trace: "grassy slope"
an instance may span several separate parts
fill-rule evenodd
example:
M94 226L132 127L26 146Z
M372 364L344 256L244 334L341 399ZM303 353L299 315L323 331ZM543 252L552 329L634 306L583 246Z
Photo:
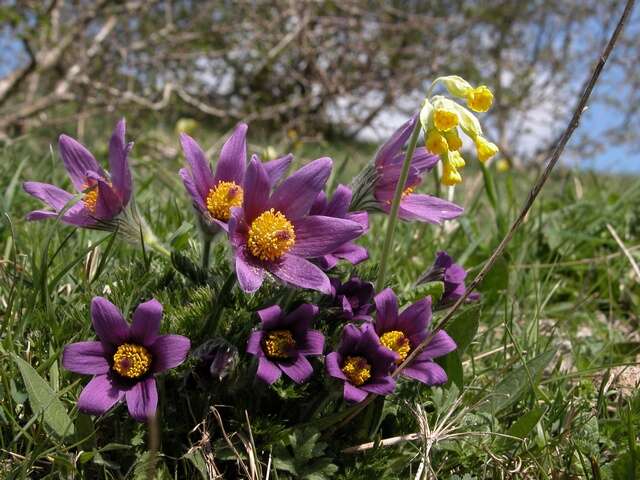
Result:
M610 370L605 366L634 363L638 352L637 320L640 290L629 263L605 226L610 223L629 247L640 243L640 181L636 178L605 177L566 171L556 173L498 265L481 286L483 302L464 317L470 326L478 318L480 331L462 357L466 394L451 416L451 425L466 433L455 440L442 437L432 448L433 467L442 479L467 472L481 479L508 476L539 478L592 478L597 469L604 478L616 478L636 459L629 447L640 424L635 389L623 388L624 382L634 383L630 371ZM171 269L158 258L148 270L141 251L120 242L100 244L98 257L87 257L86 248L107 235L47 223L27 224L23 214L38 205L22 192L18 183L30 178L68 186L63 167L55 154L43 153L22 144L0 152L0 182L6 216L0 228L0 400L0 476L45 475L50 472L83 470L82 460L90 460L88 479L98 470L116 472L114 464L132 463L131 447L121 447L82 459L75 456L79 448L88 451L115 442L144 450L142 429L108 417L85 429L88 435L79 446L57 439L32 408L12 353L28 360L58 393L64 406L75 416L74 401L86 379L60 369L59 354L65 343L91 337L87 308L92 297L110 291L110 299L130 312L140 297L156 294L165 306L166 320L174 331L190 333L200 320L182 314L179 306L189 301L185 292L162 288ZM501 226L512 220L526 197L534 172L496 173L498 212L488 202L479 172L469 171L455 198L467 207L464 218L443 228L416 224L400 225L389 271L391 283L406 297L414 295L413 281L432 261L436 251L444 248L474 273L501 239ZM182 225L194 224L189 203L176 174L182 160L153 153L145 139L136 146L133 162L138 204L160 238L166 238ZM414 473L425 447L416 442L343 460L341 465L344 478L358 478L398 467L399 460L408 473ZM304 147L297 153L304 161L321 154L333 156L337 164L347 163L340 177L345 181L371 154L372 146L345 145ZM379 257L383 233L382 218L376 218L364 243L370 249L373 266ZM427 418L432 423L450 407L443 391L434 389ZM200 245L194 227L177 245L195 259ZM492 430L526 438L523 443L488 435ZM179 456L185 451L172 451L173 441L165 437L162 449L167 456ZM555 353L549 363L532 360L549 350ZM493 391L490 405L478 409L477 401ZM523 393L513 403L504 393ZM433 190L433 179L427 179L425 190Z

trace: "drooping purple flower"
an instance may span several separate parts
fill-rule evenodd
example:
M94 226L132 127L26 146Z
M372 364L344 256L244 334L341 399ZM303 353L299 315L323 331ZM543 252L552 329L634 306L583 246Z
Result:
M134 143L125 142L125 120L121 119L117 124L109 141L109 156L110 174L104 171L90 152L76 140L64 134L59 137L59 151L72 183L78 193L83 193L82 199L66 210L60 219L65 223L77 226L90 228L113 219L125 208L130 199L132 191L132 181L128 163L128 155ZM34 210L27 215L27 220L38 220L56 217L73 199L73 195L51 184L29 181L23 184L24 191L42 201L54 210Z
M373 284L370 282L363 281L357 277L351 277L347 282L341 283L339 279L331 278L332 292L336 305L341 309L343 318L348 320L365 321L373 321L371 314L374 309L373 299L375 292Z
M368 230L368 214L365 212L348 212L352 196L352 190L343 185L338 185L330 202L326 195L322 190L318 195L311 208L310 215L322 215L337 218L342 218L354 221L361 224L365 232ZM334 267L340 259L344 259L355 265L363 261L368 259L368 253L365 248L352 242L347 242L328 254L318 258L314 261L324 270L328 270Z
M186 134L181 134L180 138L182 146L189 168L182 168L179 172L187 191L191 197L193 204L203 221L203 225L211 233L217 231L217 226L226 231L232 208L241 206L243 199L243 183L247 161L247 146L246 137L248 126L241 122L223 146L214 172L212 172L204 152L195 140ZM290 154L281 158L265 163L264 167L267 172L272 184L276 182L288 168L293 158Z
M296 383L303 383L313 374L313 369L306 356L321 355L324 347L324 337L320 331L310 329L311 322L318 312L318 307L311 304L302 304L286 316L279 306L275 305L258 311L261 322L261 329L253 332L249 338L246 351L258 358L258 364L257 377L268 384L273 384L284 373Z
M438 224L445 220L453 219L462 214L463 208L453 203L429 195L412 193L420 185L424 173L430 171L437 163L439 157L420 147L415 150L399 209L399 218L410 221L412 220ZM400 176L405 154L402 149L409 138L418 119L417 113L400 127L378 151L375 158L375 167L378 173L378 178L374 188L374 196L383 210L388 213L391 209L391 205Z
M411 305L399 314L397 298L392 289L388 288L376 295L375 300L377 314L375 324L375 329L383 345L395 352L398 356L396 363L401 364L413 350L426 339L430 338L429 343L408 366L402 370L401 375L420 381L428 385L441 384L447 382L447 375L443 368L432 359L448 354L457 348L456 344L444 330L439 330L430 336L429 328L431 321L431 298L427 297Z
M325 365L329 375L344 382L343 392L345 400L352 402L359 402L365 399L368 393L387 395L393 392L395 388L395 380L389 375L398 355L381 344L380 340L371 324L366 323L359 327L349 324L344 327L340 344L337 350L326 356Z
M156 413L158 399L155 374L174 368L184 362L190 347L190 339L180 335L158 335L162 314L162 305L155 299L140 304L134 312L132 325L128 324L117 307L104 298L94 297L91 304L91 314L93 326L99 340L73 343L66 346L63 353L62 363L65 368L76 373L94 375L91 381L85 386L78 400L78 410L95 415L104 414L117 403L126 400L130 415L137 421L145 421Z
M436 258L434 263L429 270L422 275L418 282L419 284L434 281L442 281L444 284L444 292L442 297L434 308L443 308L456 302L459 298L463 296L466 290L465 281L467 274L466 270L460 265L454 262L453 258L445 251L440 251L436 253ZM467 302L474 302L480 300L480 294L477 292L472 292L467 298Z
M271 185L266 168L254 157L248 166L243 185L244 197L242 207L233 208L229 224L229 237L234 254L236 274L241 288L246 292L254 292L261 286L267 273L271 273L284 282L303 288L313 289L329 294L331 290L329 279L323 271L308 260L329 254L342 245L360 236L364 231L362 225L354 221L318 215L309 215L310 208L325 184L331 170L332 163L329 158L318 159L299 169L286 179L271 193Z

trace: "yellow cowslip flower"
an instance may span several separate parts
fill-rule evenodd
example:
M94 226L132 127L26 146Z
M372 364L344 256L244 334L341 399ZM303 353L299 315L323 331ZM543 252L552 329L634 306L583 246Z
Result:
M459 150L462 146L462 141L458 133L458 129L453 129L448 131L444 132L444 136L446 140L449 149L455 151Z
M484 112L488 111L492 104L493 100L493 95L491 91L485 85L481 85L481 86L471 89L466 93L467 104L469 108L477 112Z
M466 162L458 151L451 151L449 155L449 157L448 161L454 168L458 169L463 168L466 164Z
M443 163L443 174L441 180L441 184L448 186L453 186L458 184L462 182L462 178L459 172L456 167L451 164L450 162L445 160Z
M496 162L496 168L498 172L503 173L509 170L510 166L509 161L503 158Z
M426 149L433 153L437 155L441 155L445 154L449 149L447 142L444 136L440 134L437 130L432 130L428 132L425 144Z
M439 130L443 132L451 129L457 126L459 122L458 114L455 111L440 107L434 109L433 116L433 120L435 127Z
M498 147L494 143L490 142L480 135L477 135L474 140L476 146L478 159L484 163L498 153L499 151Z

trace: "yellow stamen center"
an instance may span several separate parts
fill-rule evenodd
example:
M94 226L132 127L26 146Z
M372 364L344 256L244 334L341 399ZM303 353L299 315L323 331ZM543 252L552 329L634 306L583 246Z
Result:
M113 356L113 369L119 374L125 377L132 378L140 377L148 371L151 364L152 356L144 346L126 343L119 346L116 352Z
M446 131L451 129L457 126L459 122L458 116L455 112L451 111L441 108L437 108L434 112L433 117L435 126L438 130L442 131Z
M247 245L249 250L252 255L262 260L269 261L273 261L278 259L291 249L295 243L295 233L293 225L281 212L271 209L264 212L253 221L249 230Z
M83 194L82 200L84 204L86 209L90 211L91 213L95 213L99 190L97 182L92 185L87 183L88 184L83 185L82 191L90 189Z
M219 181L216 186L210 189L206 200L207 210L217 219L223 221L228 221L230 217L231 208L241 206L243 201L243 189L234 182L224 181Z
M395 330L384 333L380 338L381 344L398 354L400 358L395 362L398 364L402 363L408 355L411 349L410 342L403 332Z
M401 201L403 199L414 192L414 187L407 187L402 193ZM392 200L388 200L386 203L391 206Z
M342 366L342 371L351 383L356 386L360 386L370 379L371 375L371 366L364 357L358 356L348 356Z
M264 351L268 358L272 358L285 359L291 357L292 352L296 345L295 339L293 338L292 333L288 330L274 330L266 333L263 342Z

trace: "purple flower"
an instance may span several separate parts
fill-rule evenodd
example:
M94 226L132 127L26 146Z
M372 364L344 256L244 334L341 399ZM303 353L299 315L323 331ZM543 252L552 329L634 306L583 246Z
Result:
M461 265L454 263L453 258L444 251L439 251L436 255L436 260L432 266L418 281L419 284L434 281L442 281L444 284L444 292L442 297L436 306L438 308L443 308L456 302L459 298L463 296L466 290L465 284L465 280L467 273ZM472 292L467 298L468 303L480 300L480 294L476 292Z
M418 380L428 385L441 384L447 381L446 372L432 359L448 354L457 348L456 344L444 330L439 330L430 337L429 328L431 321L431 298L427 297L407 307L402 313L398 314L398 308L397 297L391 289L387 288L378 294L374 299L377 311L377 317L375 323L375 329L383 345L395 352L398 356L396 363L401 364L413 350L426 339L430 338L429 343L408 366L402 370L401 375Z
M243 199L243 182L245 174L247 159L247 150L246 135L248 127L245 123L240 123L222 148L215 172L211 171L209 164L202 149L194 139L183 133L180 137L183 150L190 168L182 168L179 172L187 191L191 197L193 204L207 228L213 234L216 230L216 225L226 231L232 208L241 206ZM292 154L266 163L264 167L269 176L271 183L275 183L285 172L293 159Z
M323 271L307 259L317 258L331 253L340 246L358 237L363 231L362 225L354 221L318 215L309 215L312 204L324 186L331 170L332 163L329 158L322 158L312 162L298 170L285 180L270 195L271 185L266 168L254 157L248 166L243 185L244 197L242 207L233 208L229 224L229 236L235 259L235 269L240 286L246 292L254 292L261 286L267 273L271 273L284 282L303 288L313 289L329 294L331 290L329 279Z
M347 187L339 184L330 202L324 192L320 192L310 210L310 215L323 215L329 217L339 218L351 220L361 224L365 232L368 230L368 214L365 212L348 212L352 196L352 191ZM344 259L355 265L363 261L368 259L368 253L365 248L352 242L348 242L337 247L334 251L315 260L323 270L328 270L334 267L340 259Z
M134 312L132 325L128 325L118 308L104 298L94 297L91 304L91 314L93 326L99 340L73 343L66 346L63 353L62 363L65 368L76 373L95 375L82 391L78 400L78 409L84 412L96 415L104 414L118 402L126 400L130 415L138 421L145 421L156 413L158 399L155 374L179 366L185 359L190 347L190 339L180 335L158 335L162 314L162 305L155 299L140 304Z
M412 193L421 182L423 174L431 170L438 163L438 157L421 147L415 150L399 209L399 218L406 220L413 220L438 224L445 220L453 219L462 214L463 208L457 205L439 198L423 194ZM385 212L389 212L399 178L405 153L401 150L409 138L418 119L417 113L400 127L379 150L375 158L375 166L379 176L374 189L374 195L379 205Z
M92 154L82 145L74 139L66 135L61 135L59 139L60 154L73 185L78 193L83 193L82 200L73 205L62 215L61 220L68 224L83 227L91 227L104 222L108 222L119 214L129 202L132 191L132 181L128 163L128 155L133 145L125 142L125 120L121 119L116 126L109 142L109 163L111 171L109 175L102 169ZM59 213L73 199L73 195L51 184L29 181L24 183L23 187L26 192L43 202L54 210L34 210L27 215L27 220L38 220L57 217Z
M373 284L369 282L363 281L356 277L351 277L348 281L343 284L336 278L331 278L332 292L337 306L342 309L342 317L348 320L365 321L374 321L370 314L374 309L373 298L375 293Z
M344 382L344 398L350 402L359 402L365 399L368 393L383 395L391 394L395 388L395 381L390 375L392 367L397 358L397 354L382 345L371 324L366 323L360 327L350 324L344 327L341 342L337 350L326 356L325 363L328 374Z
M287 315L284 315L280 307L276 305L257 311L261 321L261 330L255 331L250 335L247 346L247 352L258 357L258 364L257 377L268 384L272 384L279 379L283 372L296 383L303 383L312 375L313 369L306 357L313 355L321 355L324 347L324 336L318 331L309 329L312 319L318 314L318 307L310 304L303 304Z

